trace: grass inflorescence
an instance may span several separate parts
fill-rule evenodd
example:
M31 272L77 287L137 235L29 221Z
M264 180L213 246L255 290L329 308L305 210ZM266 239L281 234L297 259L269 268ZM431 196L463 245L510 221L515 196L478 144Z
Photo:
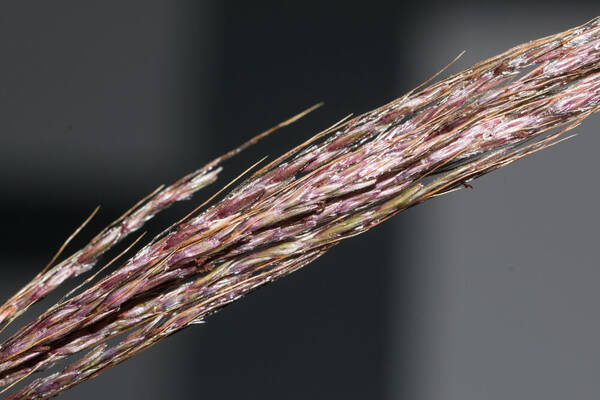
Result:
M600 18L596 18L582 26L518 46L433 84L422 85L393 102L359 116L345 118L261 168L247 171L248 176L222 199L207 208L203 204L147 244L116 270L72 293L6 340L0 347L0 386L8 387L62 359L84 351L88 352L59 372L35 380L10 395L8 399L34 399L51 397L129 358L166 337L203 319L253 290L305 266L345 239L358 235L402 211L425 200L463 187L470 181L565 139L563 135L600 107ZM10 323L30 306L66 280L94 267L102 254L160 210L216 180L220 162L261 138L263 134L170 186L158 190L94 238L86 247L60 263L50 266L0 308L0 325ZM108 339L122 335L115 346L103 343Z

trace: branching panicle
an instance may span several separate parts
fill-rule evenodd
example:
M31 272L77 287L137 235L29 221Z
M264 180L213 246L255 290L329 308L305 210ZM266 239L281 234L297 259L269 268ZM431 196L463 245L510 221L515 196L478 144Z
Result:
M560 141L562 135L600 108L600 19L596 18L583 26L519 46L427 87L416 89L383 107L337 124L263 167L208 209L192 213L152 241L116 270L79 294L62 301L0 345L0 386L12 385L36 371L43 370L56 361L86 349L92 349L61 372L34 381L7 398L12 399L37 399L50 397L121 362L175 332L199 321L249 292L308 264L344 239L363 233L394 215L429 198L460 188L471 180ZM216 179L218 159L206 168L161 191L101 233L75 257L75 267L70 258L40 275L0 310L0 320L11 321L29 305L69 277L88 268L114 241L135 230L154 213ZM114 347L102 343L109 338L128 332ZM48 286L49 278L64 271L69 271Z

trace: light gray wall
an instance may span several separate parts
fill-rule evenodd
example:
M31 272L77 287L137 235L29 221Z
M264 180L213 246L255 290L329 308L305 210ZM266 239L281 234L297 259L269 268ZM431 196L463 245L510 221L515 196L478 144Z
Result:
M400 268L411 268L410 293L395 293L395 310L390 316L394 327L390 339L389 398L418 400L511 399L596 399L600 393L599 367L600 363L600 323L597 310L600 303L600 270L597 256L600 190L597 184L600 119L596 114L575 130L579 136L475 181L472 190L464 189L425 203L399 217L398 229L409 229L413 240L392 248ZM457 71L520 43L579 25L598 14L598 7L562 4L530 5L524 3L517 5L437 5L413 30L399 53L399 62L410 62L414 71L404 79L417 83L425 79L451 60L463 49L468 52L452 69ZM394 340L398 335L407 338L404 343ZM404 289L407 282L396 282Z

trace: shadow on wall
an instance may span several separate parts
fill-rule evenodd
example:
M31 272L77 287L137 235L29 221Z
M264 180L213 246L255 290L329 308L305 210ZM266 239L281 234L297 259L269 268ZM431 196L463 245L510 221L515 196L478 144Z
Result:
M395 79L401 71L396 63L398 5L391 2L347 3L342 7L324 2L313 7L272 2L174 2L156 1L84 5L74 2L39 5L35 13L24 5L0 6L0 47L5 55L0 76L4 77L0 100L6 113L0 124L4 145L0 147L0 163L5 191L1 199L5 232L2 239L2 293L12 293L43 266L60 243L99 202L103 207L100 214L73 244L72 250L161 183L168 183L264 129L317 102L327 101L326 107L227 163L221 182L186 204L179 205L148 225L150 237L264 155L274 157L351 112L365 112L398 96ZM195 394L220 398L255 397L266 398L383 398L388 276L393 265L386 250L399 238L390 224L339 247L306 269L252 295L209 319L207 324L184 331L137 357L60 396L65 399L142 398L146 399L189 398ZM28 316L44 311L40 304Z

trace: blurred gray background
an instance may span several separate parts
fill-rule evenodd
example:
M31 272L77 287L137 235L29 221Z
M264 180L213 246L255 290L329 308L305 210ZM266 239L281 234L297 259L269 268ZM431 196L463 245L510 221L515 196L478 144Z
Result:
M459 70L517 44L581 24L600 13L596 1L540 2L529 0L480 3L323 2L165 1L165 0L93 2L57 1L1 2L0 9L0 172L1 184L0 297L4 300L43 267L67 235L100 203L102 211L70 248L74 249L159 184L171 182L260 131L323 99L325 107L228 162L220 182L156 218L147 227L154 234L264 155L277 156L348 113L362 113L402 95L440 69L464 49L468 52L452 69ZM600 299L600 272L595 259L599 225L596 153L600 144L598 115L577 128L578 137L475 181L473 190L463 190L426 203L338 247L308 267L249 296L208 319L208 323L185 330L133 359L62 395L64 399L258 398L263 399L386 399L441 400L526 398L563 399L596 399L600 393L600 324L595 312ZM23 322L50 304L50 298L27 313Z

